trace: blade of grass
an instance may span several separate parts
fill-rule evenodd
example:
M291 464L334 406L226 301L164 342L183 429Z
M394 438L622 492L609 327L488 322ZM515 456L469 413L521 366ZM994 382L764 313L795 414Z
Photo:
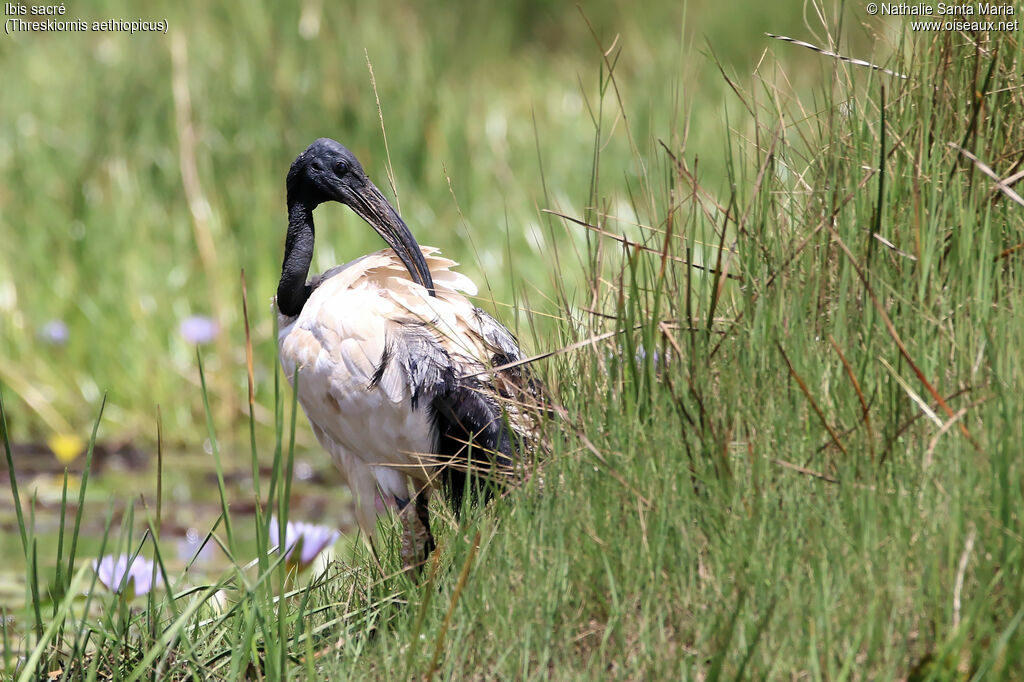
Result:
M106 403L107 396L105 392L102 397L101 402L86 451L86 457L79 489L78 507L76 511L75 522L72 534L71 543L68 559L67 576L73 575L75 559L81 528L82 517L84 512L86 494L98 430L102 419Z
M219 447L215 432L212 413L210 408L203 364L199 347L197 346L196 355L200 377L201 391L206 419L209 440L214 460L221 506L221 513L225 526L225 532L227 536L227 542L232 554L234 553L234 539L229 512L229 506Z
M219 589L219 585L214 585L203 591L161 635L160 639L145 654L141 660L127 677L125 682L135 682L148 673L153 662L178 638L185 627L186 623L202 605L206 603Z
M76 594L88 571L88 566L82 566L70 582L68 591L63 598L55 616L51 621L27 659L18 678L18 682L25 682L42 677L47 677L45 673L37 676L37 667L50 642L65 619L75 601Z
M467 558L462 568L450 601L450 605L437 638L433 655L426 677L427 682L431 682L436 671L443 648L445 640L457 602L466 583L480 540L481 535L478 530L475 535Z
M23 552L23 555L27 561L29 554L29 548L25 522L21 505L9 436L2 386L0 386L0 424L8 469L9 479Z

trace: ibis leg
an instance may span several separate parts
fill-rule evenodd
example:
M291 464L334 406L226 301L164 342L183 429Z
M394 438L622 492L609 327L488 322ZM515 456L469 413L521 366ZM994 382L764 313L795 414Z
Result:
M430 529L428 506L428 499L425 493L420 493L412 500L396 499L400 521L402 526L401 549L401 556L403 567L407 569L412 568L421 569L430 553L435 549L435 542Z

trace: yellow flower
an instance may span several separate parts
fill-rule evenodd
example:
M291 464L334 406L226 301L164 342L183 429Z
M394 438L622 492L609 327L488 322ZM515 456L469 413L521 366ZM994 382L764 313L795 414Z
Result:
M85 448L85 444L81 438L75 435L63 434L54 434L47 440L47 444L61 463L68 464L81 454Z

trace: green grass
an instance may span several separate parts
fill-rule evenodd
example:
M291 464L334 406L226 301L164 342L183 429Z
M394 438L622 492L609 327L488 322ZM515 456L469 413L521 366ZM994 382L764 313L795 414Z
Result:
M796 67L768 59L754 70L707 58L731 104L710 112L674 98L670 77L655 107L650 73L629 63L645 48L626 42L621 61L589 52L586 150L578 118L563 129L532 124L528 109L508 117L536 148L506 158L541 183L533 195L505 185L499 222L537 221L550 248L519 266L525 236L511 229L495 243L502 273L515 261L512 281L492 281L498 301L529 294L554 320L519 312L519 331L534 349L555 348L613 331L615 335L538 366L564 413L545 427L550 451L540 477L457 524L443 504L435 507L440 549L418 580L398 574L395 547L383 547L381 566L357 543L323 575L297 586L278 563L230 536L266 537L265 509L287 510L295 404L272 373L271 329L261 329L254 290L272 287L271 236L244 240L241 227L222 218L251 210L267 236L281 226L269 190L247 204L242 178L274 174L293 152L284 145L235 175L229 154L202 162L218 183L204 189L218 203L219 238L237 249L206 273L222 278L223 307L241 320L236 266L246 264L256 360L251 451L255 515L227 511L213 535L233 553L237 565L207 581L167 574L168 589L132 606L81 586L90 580L68 560L51 603L36 595L32 516L19 521L27 569L24 627L4 629L6 655L37 656L38 669L135 679L179 671L182 677L606 679L1019 679L1024 657L1021 518L1024 430L1020 265L1024 210L950 142L969 151L1004 178L1018 171L1024 148L1021 34L967 36L904 32L891 58L875 57L907 80L814 55L816 87L806 89ZM201 408L180 423L206 420L218 437L244 441L245 427L217 409L226 392L246 406L243 331L202 359L229 379L196 392ZM515 37L546 37L529 13L507 9L499 33L466 38L482 53L519 51L508 78L526 77L533 55ZM440 72L455 47L411 20L402 45ZM399 189L409 166L402 140L429 134L405 117L395 117L380 91ZM454 193L464 212L495 207L469 163L452 163ZM455 213L423 241L434 244L463 230L479 235L482 214ZM110 532L109 543L148 555L161 543L141 542L129 513ZM400 192L407 217L447 179L426 169L416 194ZM694 47L666 40L648 58L666 72ZM268 106L265 127L306 139L284 105ZM544 54L557 55L581 28L566 18ZM459 126L464 111L438 97L431 114ZM410 67L409 98L430 90L423 65ZM550 209L632 241L623 243L536 209ZM336 242L356 252L373 247L353 229ZM379 87L399 66L372 55ZM336 89L312 107L333 112L344 106ZM232 129L225 110L208 121L212 132ZM267 29L252 17L237 17L243 34ZM270 480L257 480L259 462L273 462ZM425 21L474 21L444 13ZM7 674L33 674L7 659ZM360 116L368 138L378 123ZM460 158L457 144L438 157ZM186 408L162 400L166 414ZM337 62L308 61L329 72Z

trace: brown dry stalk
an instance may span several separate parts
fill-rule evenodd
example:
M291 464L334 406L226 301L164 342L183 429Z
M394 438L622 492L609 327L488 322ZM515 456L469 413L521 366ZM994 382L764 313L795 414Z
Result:
M790 374L796 381L806 397L835 444L844 454L848 454L835 431L828 423L826 418L822 411L814 399L805 383L795 370L791 362L780 343L776 342L777 347L787 364Z
M620 329L598 334L555 350L541 353L530 357L482 370L472 374L464 375L464 378L473 378L501 372L540 360L560 355L588 346L592 345L628 330ZM643 327L642 323L633 327L633 332Z
M742 276L726 272L722 272L717 269L692 263L678 256L664 254L661 250L652 248L631 240L627 238L581 220L550 209L541 209L541 213L547 213L587 228L601 235L612 239L632 248L654 254L691 267L714 274L720 274L731 279L742 281Z
M868 404L860 386L845 356L832 335L830 333L829 340L831 344L836 351L855 390L862 408L863 419L868 434L870 451L872 462L875 458L874 439L870 420Z
M691 187L691 197L700 208L702 212L709 221L714 221L714 215L704 204L704 200L709 201L719 213L729 215L726 207L720 204L714 196L700 185L695 176L686 166L684 158L678 158L669 148L664 141L659 139L659 143L667 153L677 172L678 177L686 179Z
M908 79L907 75L897 72L864 60L845 56L820 47L807 42L786 36L778 35L766 32L765 35L774 39L791 43L809 49L825 56L833 58L850 64L867 67L904 80Z
M909 353L890 318L869 283L862 269L834 226L829 226L834 239L846 255L864 286L874 306L881 317L886 328L896 344L901 354L917 376L919 380L939 406L945 411L948 417L954 417L954 412L938 392L927 379ZM970 434L963 422L959 422L958 425L961 432L979 453L980 447Z
M955 630L959 627L961 618L961 600L962 590L968 563L976 538L976 529L972 527L969 531L959 563L953 591L953 629Z
M941 436L947 432L952 426L956 422L965 415L971 406L969 405L958 410L954 416L947 420L933 436L928 445L922 465L925 470L929 469L933 461L935 449Z
M1012 254L1021 249L1024 248L1024 242L1021 242L1000 252L998 255L993 258L993 261L997 261Z
M370 81L375 96L386 154L386 174L394 196L398 213L401 215L400 201L392 165L383 114L372 65L367 48L364 48L364 52L368 69Z
M839 480L835 478L780 459L774 459L773 462L777 465L820 480L835 484L840 484Z
M995 182L997 188L1004 194L1020 206L1024 207L1024 199L1015 191L1010 187L1006 180L999 177L991 168L972 153L960 146L950 141L948 145L959 152L973 162L975 166L987 176Z

